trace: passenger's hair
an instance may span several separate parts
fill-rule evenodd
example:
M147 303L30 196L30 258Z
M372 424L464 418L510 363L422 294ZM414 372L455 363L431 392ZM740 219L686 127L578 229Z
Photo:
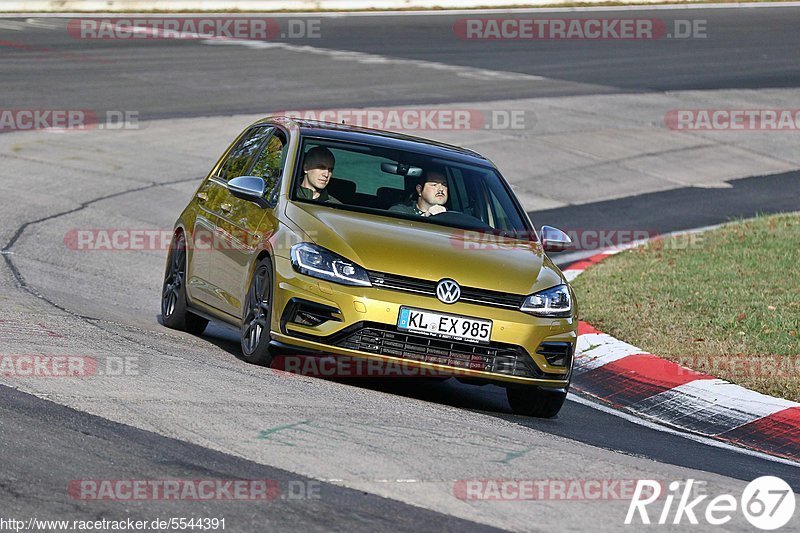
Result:
M304 158L304 167L309 167L323 160L330 160L335 162L335 158L332 152L328 148L321 146L315 146L307 151Z

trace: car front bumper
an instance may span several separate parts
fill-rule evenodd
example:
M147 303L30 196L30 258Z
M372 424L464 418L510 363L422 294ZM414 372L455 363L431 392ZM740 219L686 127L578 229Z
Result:
M577 336L577 322L575 318L540 318L516 310L461 302L449 305L429 296L376 287L345 286L317 279L295 272L288 258L276 257L271 336L278 346L291 347L294 352L317 356L324 354L381 361L385 368L402 369L401 374L412 376L453 376L481 381L522 384L561 389L569 386ZM399 331L396 327L401 306L455 315L492 320L491 343L483 345L435 338ZM543 347L561 347L569 353L559 361Z

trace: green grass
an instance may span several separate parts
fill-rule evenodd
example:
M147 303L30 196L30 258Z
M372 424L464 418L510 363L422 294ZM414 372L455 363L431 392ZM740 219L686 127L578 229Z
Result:
M718 229L690 237L680 237L654 242L647 246L620 253L589 269L574 282L582 319L603 331L654 354L764 393L800 402L800 213L756 218L726 225Z

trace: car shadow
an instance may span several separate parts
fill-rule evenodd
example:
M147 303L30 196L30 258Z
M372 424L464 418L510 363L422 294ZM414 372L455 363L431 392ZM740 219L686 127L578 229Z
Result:
M513 414L507 400L504 388L494 385L475 385L463 383L454 378L394 377L339 377L308 375L301 372L297 375L365 389L477 412L536 429L545 430L547 426L557 423L560 415L550 419L539 419ZM211 322L202 336L203 339L241 360L242 353L239 341L238 332L226 326ZM273 365L273 370L284 370L279 366ZM565 403L562 413L569 407L569 403Z

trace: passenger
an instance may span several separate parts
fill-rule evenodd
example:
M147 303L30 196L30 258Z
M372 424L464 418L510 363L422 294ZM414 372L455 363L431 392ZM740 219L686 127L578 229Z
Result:
M335 162L334 154L327 148L321 146L317 146L310 149L305 155L303 166L303 178L298 189L297 197L301 199L321 201L319 202L342 203L328 193L327 188L332 178Z
M445 172L441 169L436 168L428 170L415 187L415 193L409 202L396 204L389 208L390 211L416 215L427 217L448 211L444 206L448 199L448 184Z

